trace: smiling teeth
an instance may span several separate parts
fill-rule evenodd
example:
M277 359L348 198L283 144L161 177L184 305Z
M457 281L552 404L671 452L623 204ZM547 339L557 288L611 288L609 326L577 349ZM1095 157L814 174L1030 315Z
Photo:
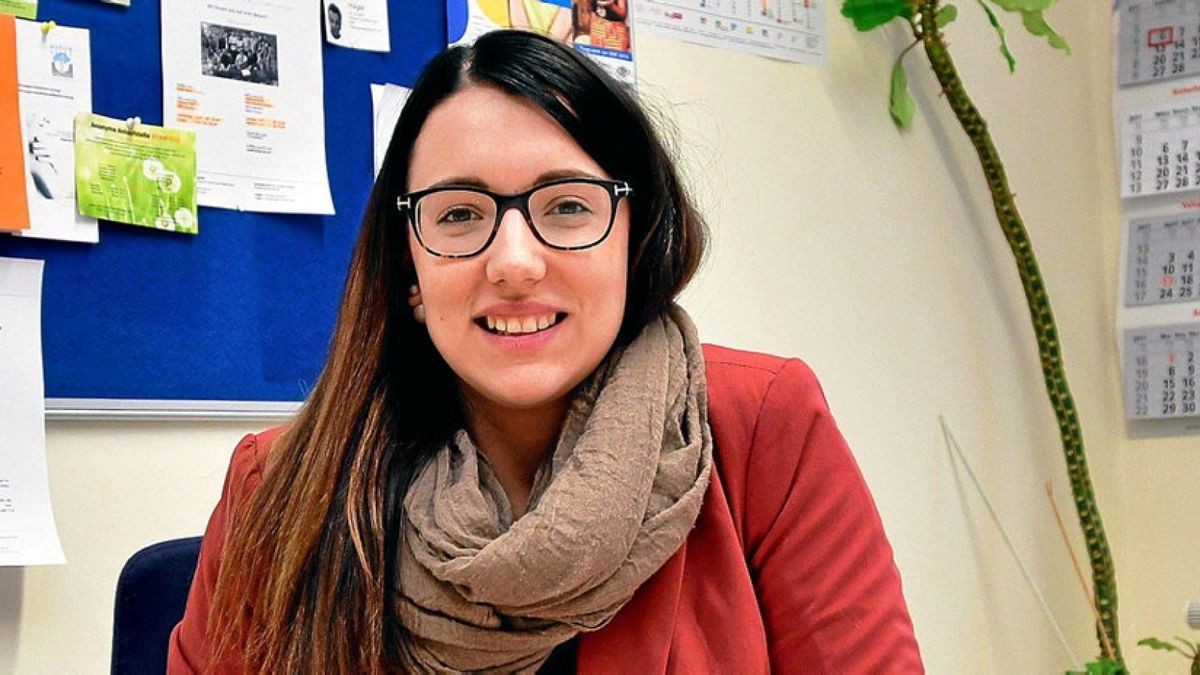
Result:
M489 329L502 334L527 334L548 328L557 322L557 314L550 314L522 317L504 317L486 316L486 324Z

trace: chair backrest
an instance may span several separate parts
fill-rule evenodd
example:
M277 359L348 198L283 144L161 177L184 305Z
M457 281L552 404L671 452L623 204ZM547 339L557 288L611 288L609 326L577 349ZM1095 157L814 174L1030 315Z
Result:
M112 675L145 675L165 673L169 635L173 627L183 616L188 593L195 570L202 537L169 540L151 545L135 553L125 564L118 579L115 602L111 669Z

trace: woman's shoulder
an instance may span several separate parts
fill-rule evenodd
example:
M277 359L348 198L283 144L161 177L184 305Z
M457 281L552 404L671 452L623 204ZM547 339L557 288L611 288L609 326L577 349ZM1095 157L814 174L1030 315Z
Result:
M709 420L723 474L731 470L744 474L747 466L764 463L785 471L799 462L810 430L816 425L832 424L827 402L818 380L803 360L704 344L706 369Z
M799 359L705 344L704 349L710 413L714 416L723 416L729 413L754 413L749 421L753 424L759 414L770 411L766 405L773 400L785 400L793 407L826 409L825 398L815 374L805 362Z
M248 434L241 439L235 448L230 460L225 489L227 496L241 495L253 489L258 483L265 469L267 456L274 441L287 426L281 425L262 432Z

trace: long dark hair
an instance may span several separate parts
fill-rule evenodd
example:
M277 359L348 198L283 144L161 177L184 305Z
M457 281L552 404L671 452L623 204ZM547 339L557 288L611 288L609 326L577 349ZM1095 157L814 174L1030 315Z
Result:
M490 86L533 103L559 124L607 173L632 185L627 302L617 344L626 344L676 297L698 268L707 235L703 223L684 192L672 160L645 113L628 92L589 60L555 41L526 31L499 31L484 35L473 46L449 48L433 59L416 84L401 115L366 209L345 285L328 361L308 401L271 449L260 485L233 510L208 626L213 641L212 662L231 657L253 672L380 673L398 669L402 627L393 617L395 565L403 522L402 498L416 469L465 422L456 378L408 307L406 289L415 279L405 222L395 207L396 195L406 193L411 150L429 113L448 97L467 86Z

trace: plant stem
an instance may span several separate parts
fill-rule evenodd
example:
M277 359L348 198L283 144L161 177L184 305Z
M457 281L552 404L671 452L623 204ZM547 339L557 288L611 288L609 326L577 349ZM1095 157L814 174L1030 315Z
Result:
M1004 166L983 118L966 92L936 21L939 0L919 0L919 29L915 36L922 41L933 70L956 117L977 152L991 194L995 212L1014 257L1029 308L1040 356L1046 389L1057 420L1075 505L1088 550L1094 588L1101 619L1097 632L1107 633L1115 660L1124 663L1118 638L1117 595L1113 561L1091 482L1077 410L1067 382L1056 325L1047 293L1028 234L1009 186Z
M1054 496L1051 481L1046 481L1045 490L1051 510L1059 529L1065 547L1082 589L1085 598L1095 618L1097 629L1100 634L1105 655L1111 660L1115 660L1113 648L1106 631L1101 630L1102 620L1093 595L1087 585L1083 572L1069 538L1065 524L1061 516Z

